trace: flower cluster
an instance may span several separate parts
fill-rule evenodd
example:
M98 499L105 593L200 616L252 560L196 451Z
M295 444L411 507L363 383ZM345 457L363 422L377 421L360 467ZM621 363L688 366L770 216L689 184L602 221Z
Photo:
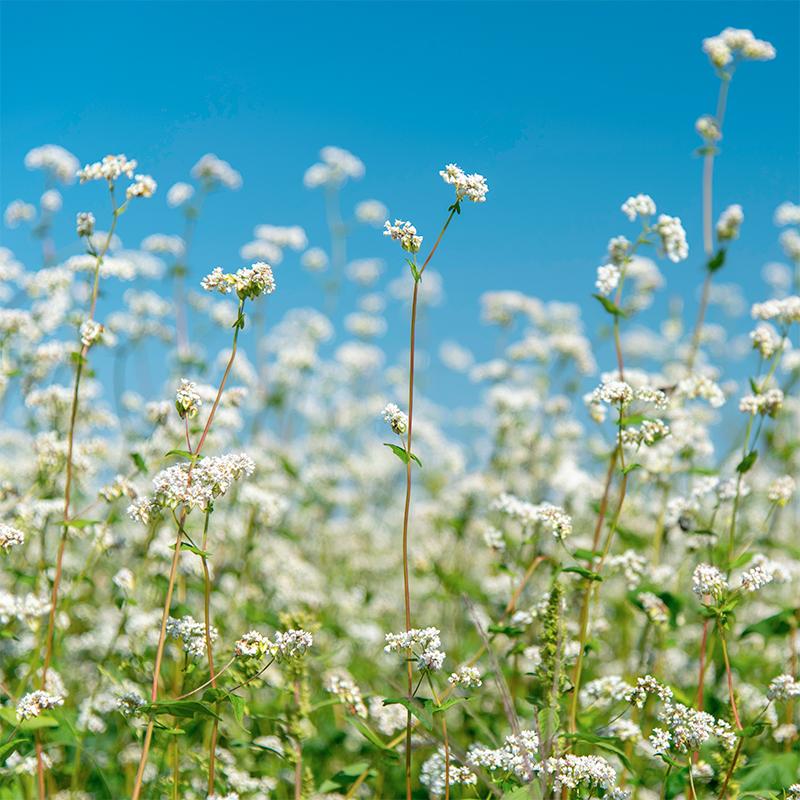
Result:
M451 685L466 688L477 688L482 686L481 672L478 668L468 665L464 665L450 675L448 681Z
M384 421L391 427L392 431L398 435L403 435L407 432L408 426L408 418L406 414L400 410L396 404L390 403L383 408L382 414Z
M169 637L180 640L184 651L191 656L200 657L206 653L206 633L204 624L197 621L189 614L179 619L168 617L166 632ZM213 643L218 637L218 631L212 625L209 630L210 638Z
M434 671L441 668L445 658L445 654L441 649L440 631L435 626L422 629L412 629L399 633L386 633L384 651L388 653L404 651L412 651L417 658L418 669Z
M118 155L107 155L100 161L88 164L78 171L77 175L81 183L96 180L105 180L112 184L123 174L132 179L137 166L137 160L130 160L123 154Z
M176 397L175 406L181 419L185 417L192 418L196 416L202 404L202 400L195 383L186 379L181 379L179 387L176 393Z
M393 225L387 220L384 224L385 229L384 235L400 242L402 249L411 253L417 253L420 249L423 237L418 235L416 227L407 221L396 219Z
M448 164L439 174L446 183L455 187L457 201L465 198L473 202L485 202L489 190L485 177L477 173L467 174L455 164Z
M221 267L217 267L208 275L202 279L201 284L203 290L225 294L235 291L240 300L249 299L255 299L262 295L269 294L275 291L276 286L271 266L264 262L255 262L248 268L242 268L233 273L224 273Z
M4 523L0 523L0 548L7 551L16 546L23 545L25 538L24 533L18 529L10 525Z
M64 705L64 700L63 696L42 690L37 690L23 696L16 705L16 715L18 719L22 721L38 717L44 711Z
M751 30L743 29L738 29L727 27L720 34L703 40L703 50L708 56L714 66L721 69L731 64L735 59L764 61L774 59L776 54L773 46L769 42L755 38Z
M233 654L238 658L255 658L262 659L267 656L279 661L302 657L313 644L313 637L311 633L301 629L291 629L275 634L272 641L257 631L253 630L243 635L236 643Z

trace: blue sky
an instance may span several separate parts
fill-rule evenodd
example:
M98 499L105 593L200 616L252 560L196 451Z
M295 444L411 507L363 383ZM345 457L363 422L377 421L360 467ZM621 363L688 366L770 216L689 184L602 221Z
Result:
M424 235L434 238L451 197L436 172L448 160L487 175L491 188L489 203L466 210L434 263L445 279L446 302L429 321L434 339L452 336L481 350L487 335L478 323L478 297L485 290L514 288L540 297L580 302L595 323L600 313L590 305L595 270L610 235L633 232L618 207L630 193L649 192L663 211L682 217L693 253L688 262L663 266L669 282L665 298L680 293L692 307L701 272L700 162L692 153L699 143L692 124L698 115L713 111L718 82L699 44L728 25L748 28L777 47L775 62L743 64L734 77L717 175L717 212L730 202L742 203L747 221L720 280L743 283L750 299L762 299L761 266L781 256L771 216L777 203L800 195L800 4L793 2L552 2L482 3L32 2L2 2L0 203L19 197L34 201L41 190L40 179L21 164L29 147L51 142L64 145L84 161L123 151L160 182L161 193L122 219L122 240L131 246L151 231L179 233L182 221L165 205L164 192L206 151L227 159L245 175L242 191L214 195L196 242L193 270L197 279L217 263L238 268L238 250L258 223L303 224L312 243L327 246L321 194L303 188L302 173L327 143L346 147L366 161L367 176L344 190L345 208L371 196L386 202L392 215L412 219ZM314 281L291 256L277 269L279 310L320 303ZM403 269L399 252L374 231L361 231L353 243L352 256L382 256L391 275ZM60 241L69 241L74 212L99 203L91 188L73 186L66 191ZM2 241L25 259L35 254L23 231L3 231ZM389 349L406 342L406 322L390 316Z

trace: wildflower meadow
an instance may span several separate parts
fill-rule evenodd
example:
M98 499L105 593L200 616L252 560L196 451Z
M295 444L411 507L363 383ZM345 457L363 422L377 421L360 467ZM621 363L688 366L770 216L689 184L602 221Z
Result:
M775 204L774 220L754 220L716 181L741 137L725 118L740 73L756 73L782 54L748 29L728 28L699 42L718 93L694 124L703 236L690 242L681 212L640 187L592 200L617 220L597 246L596 280L564 279L559 302L483 281L479 326L498 341L495 358L479 359L453 336L438 349L442 369L429 369L426 339L442 283L436 264L463 230L479 238L497 190L480 161L443 163L412 191L439 208L436 226L358 193L365 162L342 146L324 146L298 181L327 227L327 240L311 242L305 224L267 224L254 213L252 236L226 264L211 263L195 239L246 180L232 153L199 154L185 179L167 186L136 153L72 153L58 144L32 143L24 158L31 190L4 205L4 226L33 236L35 260L0 247L0 392L0 799L344 800L352 798L460 800L800 798L800 517L796 491L800 458L800 205L790 196ZM734 340L708 313L732 293L726 274L750 225L767 228L786 254L747 295L748 331ZM298 305L282 301L282 275L293 268L313 274L317 293ZM463 376L475 390L457 409L434 399L445 370ZM696 276L698 299L659 305L679 269ZM383 350L388 302L402 309L399 356ZM125 232L137 216L159 220L139 243Z

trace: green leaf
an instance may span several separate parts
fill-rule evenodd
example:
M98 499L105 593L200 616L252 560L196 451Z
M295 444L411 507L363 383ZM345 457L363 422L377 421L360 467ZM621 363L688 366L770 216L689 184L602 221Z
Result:
M562 572L569 573L575 573L593 581L602 582L603 580L602 576L595 572L580 566L575 565L562 569Z
M598 300L605 310L611 315L619 317L625 317L626 313L621 309L612 301L608 298L599 294L594 294L591 296Z
M37 717L22 721L18 720L15 709L7 706L5 707L0 707L0 718L4 720L13 727L18 727L20 731L30 731L45 728L53 728L58 727L60 723L55 717L44 714Z
M749 471L756 462L758 455L758 451L753 450L744 457L736 467L736 471L743 475Z
M410 459L414 460L421 468L422 466L421 462L417 456L412 453L410 453L402 447L389 443L384 443L384 446L389 447L392 451L403 463L408 464Z
M67 527L72 527L80 529L93 525L98 524L100 520L84 519L75 519L71 520L67 523Z
M186 458L190 460L194 460L196 458L195 454L189 451L185 450L178 449L174 449L167 452L164 456L165 459L171 457L175 457Z
M707 268L709 273L713 273L721 269L725 262L726 252L726 248L720 248L717 252L707 263Z
M231 703L235 719L240 725L242 724L245 710L245 701L243 697L235 694L229 694L228 697Z
M181 548L189 551L203 558L209 559L212 555L210 552L202 550L196 546L186 541L181 541ZM174 545L170 545L170 549L174 551L176 545L172 544Z
M740 635L740 639L756 633L760 634L765 637L776 636L784 636L789 633L792 628L790 620L798 614L797 609L788 608L748 626L746 626Z
M633 464L626 465L621 471L623 475L627 475L631 472L637 469L642 468L642 465L638 463L631 463Z
M146 464L142 456L137 452L131 452L130 456L134 463L138 471L143 474L146 474L147 470Z
M593 561L597 557L601 555L601 551L594 551L582 548L578 548L572 553L573 557L577 559L581 559L589 561Z
M431 734L434 728L432 712L423 698L419 701L409 700L406 698L388 698L383 700L383 705L399 704L405 707L413 716L417 718L422 726Z
M353 723L356 728L367 740L380 749L389 753L395 753L392 749L387 746L385 742L378 737L367 725L353 718Z
M21 738L17 738L5 743L2 745L0 745L0 758L4 758L9 755L15 750L16 750L18 745L27 741L26 739Z

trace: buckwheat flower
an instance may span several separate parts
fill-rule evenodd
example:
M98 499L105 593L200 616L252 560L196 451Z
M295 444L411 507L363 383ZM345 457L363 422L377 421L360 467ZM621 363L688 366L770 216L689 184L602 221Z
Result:
M313 639L312 634L301 629L290 629L284 632L280 632L276 633L272 645L272 653L277 661L294 659L302 657L313 644Z
M426 787L431 798L439 798L445 795L447 787L461 784L473 787L477 782L477 775L468 768L454 763L451 756L449 764L443 746L442 746L423 763L420 772L420 783Z
M580 691L580 701L583 706L595 705L599 708L607 708L615 703L625 699L633 687L616 674L596 679L585 684Z
M796 225L800 225L800 205L787 201L778 206L774 215L774 221L777 226Z
M650 744L655 754L668 754L672 742L669 732L663 729L658 728L654 728L648 738Z
M634 392L631 386L624 381L612 380L605 381L591 393L591 403L603 403L623 407L629 404L634 398Z
M618 285L620 276L620 269L613 264L608 264L597 267L597 277L595 285L599 293L607 297Z
M133 591L135 582L134 575L130 569L123 567L115 573L112 579L112 583L118 588L123 591L129 592Z
M536 772L543 773L553 778L553 789L558 792L563 789L570 789L600 787L610 790L616 782L616 773L609 763L603 758L596 756L579 756L570 754L562 757L551 757L536 765Z
M788 229L781 234L779 238L780 243L786 255L794 261L800 260L800 234L794 229Z
M129 199L136 197L150 198L155 193L157 186L156 181L151 176L140 174L135 175L135 182L129 186L126 191L126 197Z
M137 494L135 489L128 479L123 476L118 474L111 483L104 486L99 490L98 495L108 502L111 502L124 496L131 498L135 498Z
M664 252L668 259L676 263L686 259L689 251L685 233L679 217L672 217L662 213L658 218L655 228L661 239Z
M753 415L763 415L774 417L782 407L784 399L784 395L781 389L774 388L757 395L747 395L741 398L739 405L739 411Z
M329 261L327 253L321 248L314 247L307 250L301 257L301 263L303 267L313 272L321 272L327 268Z
M73 182L76 172L80 165L78 159L71 153L61 146L50 144L31 149L26 155L24 161L26 168L30 170L39 169L43 170L62 183L68 184Z
M741 205L734 204L727 207L721 214L716 225L717 238L721 241L730 241L738 238L741 226L744 220L744 215Z
M800 783L796 783L789 786L786 790L789 800L796 800L800 799Z
M0 547L7 552L12 548L23 544L25 537L23 532L18 529L4 523L0 523Z
M29 222L36 218L36 210L34 206L21 200L13 200L7 207L4 214L4 220L7 227L14 228L23 222Z
M194 189L190 184L183 182L177 182L171 186L167 192L166 198L168 206L172 208L178 207L184 204L194 196Z
M476 688L482 686L482 681L480 671L475 667L464 665L450 675L447 681L454 686L460 686L464 688Z
M441 668L446 654L440 650L441 644L439 629L432 627L422 629L411 629L397 634L393 633L386 634L384 651L388 653L406 650L412 650L417 657L418 669L437 670Z
M767 696L769 700L787 700L793 697L800 696L800 683L792 676L788 674L782 674L773 679L768 686Z
M191 171L192 176L200 180L210 189L215 189L220 186L232 190L238 190L242 184L242 175L227 162L212 154L206 154L200 158Z
M326 146L320 151L321 163L317 163L308 168L304 176L304 184L309 188L316 188L320 186L327 185L336 187L342 185L348 178L357 179L363 177L365 170L363 162L357 157L343 148L332 146Z
M695 568L692 578L692 591L701 599L709 595L718 601L728 590L728 586L727 582L719 569L706 563L701 563Z
M43 711L55 708L63 705L64 701L63 697L59 695L55 695L42 690L38 690L22 696L16 707L16 715L19 720L22 721L40 716Z
M768 499L772 502L782 507L787 505L795 491L796 487L796 483L793 477L789 475L785 475L774 480L768 487Z
M400 242L402 249L411 253L417 253L420 249L423 237L417 235L417 230L410 222L396 219L393 226L387 219L384 224L385 229L384 235Z
M746 571L741 576L741 588L747 592L752 593L757 591L774 580L774 573L763 566L758 565Z
M40 205L43 211L50 213L55 213L61 210L63 203L63 199L60 193L54 189L49 189L42 194L40 200Z
M478 173L467 174L455 164L448 164L439 174L446 183L455 187L457 201L466 198L473 202L485 202L489 189L484 177Z
M695 125L696 130L704 140L710 143L717 142L723 137L717 120L714 116L708 115L703 115L696 120Z
M79 212L76 217L76 230L79 237L90 237L93 235L95 228L95 216L90 212Z
M234 649L234 655L238 658L263 658L266 653L270 652L271 642L265 637L257 631L251 630L243 635L235 644Z
M202 657L206 652L206 636L205 625L188 615L178 619L169 616L165 633L172 638L181 640L184 652L195 657ZM209 632L212 643L218 638L218 630L212 626Z
M76 173L81 183L96 180L105 180L111 183L118 179L123 174L132 179L137 165L136 160L128 160L124 154L106 156L100 161L88 164Z
M500 748L492 749L480 744L470 746L467 753L467 764L482 767L492 771L512 772L521 780L530 781L533 777L533 761L538 753L539 739L537 732L530 730L522 730L519 734L506 736L504 745Z
M770 359L779 349L783 341L783 337L779 336L773 327L767 324L763 324L757 326L750 334L753 349L757 350L763 359Z
M368 718L368 710L363 700L363 696L359 687L350 676L338 673L328 675L324 682L325 691L329 692L338 698L347 708L350 714L363 718Z
M408 427L408 418L406 414L400 410L396 404L390 403L383 408L382 415L385 421L391 428L393 432L399 435L406 434Z
M116 700L117 708L124 717L129 718L136 716L142 706L146 705L146 701L138 691L130 690L118 695Z
M656 595L650 592L642 592L637 597L650 621L657 626L665 626L669 621L669 610L665 603Z
M700 374L694 374L681 380L676 387L676 393L680 396L690 399L700 398L708 401L713 408L718 408L725 404L725 396L718 384L708 377Z
M88 348L90 347L101 339L104 329L102 324L92 319L88 319L83 322L80 327L80 338L83 345Z
M654 695L664 702L668 702L672 700L673 694L669 688L661 683L651 675L638 678L636 686L627 693L624 698L627 702L635 706L641 710L644 706L645 702L650 695Z
M656 213L656 205L652 198L648 195L642 194L630 197L622 204L621 209L632 223L637 217L648 218L652 216Z
M774 320L780 323L787 324L800 321L800 296L794 295L781 299L771 299L761 303L757 303L752 306L751 313L753 318L767 321Z
M146 497L141 497L132 502L127 509L127 513L132 520L148 525L155 517L158 513L160 509L159 505L153 499Z
M384 204L377 200L372 199L358 203L355 209L355 213L356 219L360 222L376 226L380 226L387 217L388 210Z
M192 418L196 416L202 404L201 398L195 383L186 379L181 379L180 385L177 391L175 405L179 415L182 418L187 417Z
M220 267L214 268L211 273L202 279L201 286L206 291L227 294L234 290L240 299L254 299L262 295L273 293L276 287L271 266L264 262L256 262L249 268L241 268L235 273L224 273Z
M369 699L369 716L373 721L378 730L386 736L390 736L396 732L405 728L407 719L407 714L406 710L402 705L393 703L388 705L384 705L383 698L374 696Z

